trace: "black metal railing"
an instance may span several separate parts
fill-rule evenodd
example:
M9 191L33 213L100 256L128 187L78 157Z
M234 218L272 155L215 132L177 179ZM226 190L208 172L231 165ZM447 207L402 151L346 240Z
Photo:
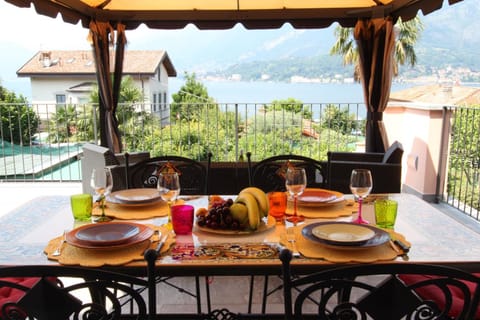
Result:
M152 105L142 104L120 106L117 113L124 150L130 152L149 150L151 155L172 154L185 156L204 161L208 152L213 152L213 162L236 161L247 152L251 152L254 162L273 155L289 153L304 155L320 160L326 160L327 151L352 151L364 143L365 107L363 103L324 104L320 103L309 103L279 106L268 103L222 103L216 104ZM88 104L82 105L22 105L0 104L0 116L2 123L0 130L0 181L80 181L82 176L80 161L83 143L99 143L98 106ZM440 191L441 200L462 211L476 220L480 220L480 107L448 107L447 111L451 113L451 133L449 141L444 141L444 148L448 149L446 188ZM25 113L25 106L31 111Z
M479 198L480 194L480 106L476 107L453 107L448 109L452 112L451 133L449 144L449 150L446 189L443 198L445 202L477 220L480 220L479 212L480 208Z
M318 103L279 105L267 103L214 103L208 104L155 105L133 104L119 106L117 113L124 151L132 152L148 150L151 155L172 154L184 156L199 160L205 160L208 153L212 151L214 162L236 161L247 152L251 152L253 162L269 156L288 153L304 155L324 161L328 150L355 150L357 145L364 143L363 135L365 106L361 103L327 104ZM88 104L82 105L30 105L27 119L11 115L26 113L23 105L0 105L2 121L0 160L0 179L20 181L70 181L81 180L81 168L79 160L83 144L87 142L99 143L98 106Z

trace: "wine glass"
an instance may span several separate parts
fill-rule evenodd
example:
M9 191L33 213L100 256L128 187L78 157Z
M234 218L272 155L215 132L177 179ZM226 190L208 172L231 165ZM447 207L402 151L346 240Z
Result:
M294 204L294 210L293 215L288 217L286 221L292 222L295 226L299 222L304 221L304 216L298 216L297 211L297 199L299 195L301 195L306 187L307 182L305 169L303 168L289 167L287 170L285 183L287 191L293 196Z
M91 181L91 187L94 189L100 203L101 208L102 212L101 216L93 220L96 222L105 222L110 221L113 219L105 215L105 200L107 195L111 192L113 185L113 181L110 169L109 168L97 169L94 168L92 172Z
M160 173L158 178L158 182L157 189L159 192L162 199L167 202L169 208L168 217L167 228L173 229L171 221L171 208L172 204L180 193L180 187L179 176L177 172L171 172L169 173Z
M358 213L358 217L352 222L360 224L368 224L369 222L362 218L362 205L363 199L367 197L370 193L372 189L373 185L372 178L370 170L366 169L354 169L351 174L350 183L350 189L353 194L358 198L358 206L359 204Z

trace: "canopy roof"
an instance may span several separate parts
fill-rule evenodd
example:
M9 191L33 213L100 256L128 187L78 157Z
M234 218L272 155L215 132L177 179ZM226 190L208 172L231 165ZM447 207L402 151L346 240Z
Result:
M295 28L325 28L336 22L345 27L354 27L359 18L380 18L390 16L395 20L400 17L405 21L413 18L420 9L425 15L442 7L443 0L4 0L19 7L30 7L33 3L38 14L55 17L60 13L64 21L73 24L81 23L83 27L88 28L91 20L108 22L114 27L119 23L124 24L126 29L136 29L142 22L150 28L159 29L175 29L184 28L187 24L192 23L200 29L230 29L239 22L248 29L257 29L278 28L288 22ZM463 0L447 0L452 4Z

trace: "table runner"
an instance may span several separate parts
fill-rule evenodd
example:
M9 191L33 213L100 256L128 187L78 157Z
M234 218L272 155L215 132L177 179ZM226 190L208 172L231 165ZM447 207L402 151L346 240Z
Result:
M160 201L158 203L146 206L125 206L108 202L105 209L105 214L110 217L121 220L138 220L149 219L157 217L163 217L168 215L169 208L166 202ZM92 214L94 216L101 216L101 209L98 203L96 203L93 209ZM174 204L180 204L184 203L184 200L177 200Z
M302 234L302 230L303 226L291 227L295 229L297 248L302 255L308 258L316 258L338 263L349 262L360 262L365 263L386 260L392 260L404 254L400 249L398 253L392 248L389 242L381 245L370 248L365 248L361 249L355 248L350 249L346 248L337 249L321 245L305 238ZM384 230L386 231L409 246L410 244L403 235L390 230ZM286 234L282 234L280 237L281 244L291 249L291 245L286 238Z
M195 246L194 244L178 244L174 245L171 251L172 260L222 260L245 259L278 259L278 250L276 244L256 243L239 243L237 244L216 244Z
M64 244L60 256L53 256L52 254L59 245L62 239L62 235L49 241L48 245L45 247L44 252L47 256L49 260L53 260L65 265L78 265L86 267L100 267L105 265L109 265L113 266L126 264L133 261L144 260L144 251L150 248L155 248L158 242L158 235L155 233L150 239L130 246L120 248L90 249L76 247L67 243ZM146 225L155 230L159 230L161 234L170 234L161 251L162 254L168 251L175 242L175 234L163 226Z

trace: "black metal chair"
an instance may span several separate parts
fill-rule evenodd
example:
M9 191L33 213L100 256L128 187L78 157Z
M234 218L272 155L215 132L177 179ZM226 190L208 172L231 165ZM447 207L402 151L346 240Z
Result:
M0 308L0 319L47 319L51 320L76 319L147 319L149 315L146 301L141 293L149 288L147 280L119 273L90 268L52 265L25 265L25 266L0 267L0 289L2 293L8 292L9 296L3 296ZM25 285L24 279L28 279L29 284Z
M327 185L329 189L335 190L344 193L351 193L349 186L351 173L353 169L368 169L371 171L373 180L373 188L372 193L397 193L401 192L402 166L403 147L400 142L396 141L387 149L386 153L358 152L328 152L328 170Z
M311 158L303 156L290 154L288 155L280 155L267 158L253 165L251 161L251 153L247 152L249 183L252 186L258 187L266 192L275 191L285 191L285 172L289 161L297 167L305 168L307 176L307 186L313 188L320 188L324 187L324 180L325 174L323 166L321 162Z
M284 298L286 319L303 319L311 317L318 319L388 319L392 320L401 319L462 319L467 320L478 319L478 306L480 294L480 278L458 269L436 265L405 263L381 263L345 266L293 278L290 262L293 254L286 248L280 254L282 265L284 283Z
M158 174L165 165L170 165L180 173L181 194L186 195L199 195L208 194L208 180L212 154L209 152L206 166L198 161L188 158L180 156L167 155L150 158L136 163L130 166L126 164L126 174L128 178L127 188L157 188Z

